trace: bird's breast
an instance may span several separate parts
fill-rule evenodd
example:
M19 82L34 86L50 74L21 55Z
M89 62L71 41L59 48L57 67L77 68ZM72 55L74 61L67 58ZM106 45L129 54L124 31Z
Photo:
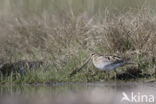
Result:
M101 70L106 70L106 66L110 64L111 63L108 62L104 63L93 63L95 67Z
M95 67L99 69L100 70L106 71L110 71L115 69L121 66L121 63L113 64L110 62L105 62L103 63L99 63L101 64L95 63L93 63Z

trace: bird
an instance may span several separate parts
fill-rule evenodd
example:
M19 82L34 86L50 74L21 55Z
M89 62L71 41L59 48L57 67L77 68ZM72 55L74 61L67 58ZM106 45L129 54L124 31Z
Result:
M123 66L130 64L134 64L135 63L128 61L130 60L129 58L125 59L127 58L122 58L118 56L110 55L101 55L94 53L91 55L91 59L92 61L94 66L101 71L103 71L105 73L109 71L114 71L115 73L115 80L117 77L117 73L116 69ZM106 77L109 77L109 74L107 74L108 76ZM129 74L132 76L134 75Z
M125 59L118 56L108 55L103 56L105 55L101 55L94 53L92 55L91 53L91 58L94 66L98 69L102 71L110 71L115 70L119 67L129 64L134 64L131 62L129 62L129 59Z
M116 74L117 74L117 73L116 69L122 66L129 64L133 64L135 63L128 61L131 59L125 59L118 56L110 55L100 55L96 53L92 53L88 59L84 62L84 64L74 70L70 73L70 77L77 73L78 72L88 63L92 60L93 65L98 69L101 71L105 72L114 70Z

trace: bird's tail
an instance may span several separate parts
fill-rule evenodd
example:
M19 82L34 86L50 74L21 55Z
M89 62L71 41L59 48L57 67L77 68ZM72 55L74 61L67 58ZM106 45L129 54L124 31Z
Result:
M134 64L136 63L129 61L127 61L123 64Z
M131 58L124 58L124 64L136 64L129 59Z

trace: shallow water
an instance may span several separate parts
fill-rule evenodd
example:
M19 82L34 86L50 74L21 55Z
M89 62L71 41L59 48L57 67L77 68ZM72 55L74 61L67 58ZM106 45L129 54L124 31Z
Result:
M152 83L132 82L113 82L107 83L109 82L105 82L103 83L58 83L46 85L34 85L14 86L1 86L0 89L0 93L1 95L0 100L0 104L134 104L147 104L151 103L155 104L156 102L156 83L152 82ZM126 94L130 101L125 100L121 101L124 95L122 94Z

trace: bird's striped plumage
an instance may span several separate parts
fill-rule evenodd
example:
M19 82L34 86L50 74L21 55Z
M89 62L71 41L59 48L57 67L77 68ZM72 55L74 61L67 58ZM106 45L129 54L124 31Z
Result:
M133 64L130 62L128 62L128 59L124 59L120 57L116 56L111 56L113 55L108 56L108 55L106 56L100 55L93 53L95 54L90 55L92 56L87 60L86 60L84 64L74 70L70 73L70 77L78 72L89 62L90 62L91 59L93 63L96 68L103 71L109 71L114 70L119 67L123 66L127 64Z
M92 54L91 58L94 65L94 66L100 70L106 71L110 71L122 66L128 64L127 60L124 59L120 57L116 56L110 56L112 55L108 56L104 56L96 54Z

